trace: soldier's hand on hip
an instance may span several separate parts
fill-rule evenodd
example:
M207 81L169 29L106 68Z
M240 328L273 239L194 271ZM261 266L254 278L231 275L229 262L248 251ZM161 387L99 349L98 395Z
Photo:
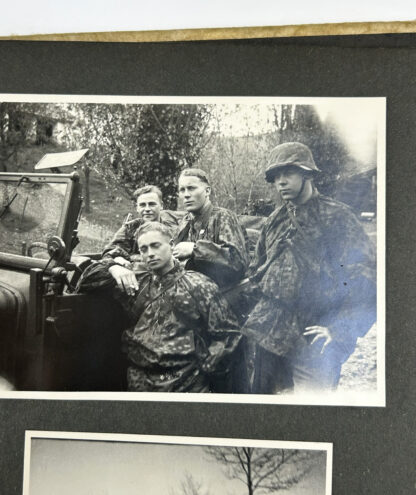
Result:
M333 339L329 330L327 327L319 326L310 326L305 328L304 336L314 336L310 344L311 346L320 339L324 339L322 346L321 353L322 354L327 346L331 343Z
M132 296L138 289L138 284L134 272L127 268L119 265L114 265L109 268L109 272L115 280L119 288L127 294Z
M202 363L201 368L203 372L208 374L214 372L217 365L218 358L214 355L211 355L206 358L204 362Z
M173 256L179 260L186 259L191 257L194 249L195 243L191 242L180 242L174 247L173 252Z

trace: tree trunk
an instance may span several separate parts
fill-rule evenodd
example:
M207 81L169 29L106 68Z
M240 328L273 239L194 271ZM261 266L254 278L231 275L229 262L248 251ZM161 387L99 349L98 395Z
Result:
M247 479L248 495L253 495L254 492L253 487L252 474L251 470L252 466L251 459L251 451L252 450L248 449L247 456Z
M88 215L91 211L90 204L90 169L88 165L84 165L83 168L84 175L85 179L85 211Z

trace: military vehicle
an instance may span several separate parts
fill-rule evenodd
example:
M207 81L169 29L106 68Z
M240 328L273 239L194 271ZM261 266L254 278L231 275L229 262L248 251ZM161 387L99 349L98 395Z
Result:
M76 391L125 390L125 365L121 352L120 338L122 327L121 310L113 300L102 295L78 294L74 290L82 271L95 256L73 256L73 251L78 242L78 227L82 206L81 187L78 173L43 173L46 168L54 170L66 163L72 165L84 155L86 150L73 154L63 153L45 160L36 167L41 173L0 173L0 375L17 390L36 391Z
M126 325L121 308L110 296L76 293L76 286L84 269L99 257L100 253L73 254L78 242L78 229L82 207L80 176L77 172L66 174L60 172L61 168L81 164L88 150L80 150L75 152L47 153L35 167L36 173L0 173L0 390L3 382L17 390L36 391L126 391L126 363L121 350L121 334ZM240 220L248 232L252 251L265 218L241 215ZM181 218L185 212L178 211L171 214ZM83 252L82 242L77 250Z

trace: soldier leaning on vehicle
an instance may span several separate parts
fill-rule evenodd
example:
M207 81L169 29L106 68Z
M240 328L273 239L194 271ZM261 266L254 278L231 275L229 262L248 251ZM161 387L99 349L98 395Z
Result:
M137 236L138 249L148 270L136 273L118 264L108 257L90 266L84 274L79 290L83 293L109 289L121 303L132 324L123 334L123 348L129 360L128 385L130 391L199 392L210 392L215 381L227 375L239 346L241 338L237 321L226 301L220 294L218 287L210 278L198 272L185 270L172 254L173 244L170 231L166 226L158 222L149 222L140 227Z
M314 184L314 178L319 172L309 148L301 143L283 143L272 150L266 172L266 180L274 185L283 202L268 218L261 232L256 251L256 258L252 268L252 280L258 283L262 295L242 329L242 333L258 344L252 393L268 394L281 392L283 375L289 371L289 386L294 386L295 391L333 390L338 384L342 365L354 350L358 336L362 336L375 321L375 258L371 243L355 215L348 206L320 194Z
M221 287L228 286L235 284L244 276L248 263L248 256L246 248L246 236L234 213L226 209L218 207L212 205L209 198L211 190L207 176L202 170L189 168L183 171L179 178L179 195L183 200L187 213L177 230L173 252L174 257L179 260L186 270L192 270L203 273L208 276ZM248 384L245 361L244 342L237 350L240 354L236 368L231 367L228 374L224 374L221 380L218 375L211 388L216 392L226 392L243 393L248 391ZM126 235L122 230L115 253L121 253L120 249L125 251L132 250L132 240L135 234ZM114 273L121 273L120 283L131 283L131 274L116 269ZM138 197L138 206L142 198L151 200L160 207L153 192L152 197L145 198L143 194ZM126 263L120 263L119 257L114 257L116 262L127 267L132 268ZM153 220L157 220L157 208L155 208Z

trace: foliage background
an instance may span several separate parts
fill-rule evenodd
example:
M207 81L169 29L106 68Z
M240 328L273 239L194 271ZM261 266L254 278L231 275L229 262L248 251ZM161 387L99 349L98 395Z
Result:
M322 105L283 104L268 101L260 103L150 104L42 103L24 103L0 102L0 171L33 171L34 166L44 153L85 148L89 149L87 156L78 165L84 187L84 211L80 231L85 251L99 249L111 236L128 212L134 212L133 191L146 184L156 184L162 189L166 209L175 209L181 206L177 200L177 177L184 167L200 167L207 172L211 180L213 201L240 214L268 216L278 201L273 189L263 178L270 150L279 143L296 140L307 144L311 149L318 167L322 172L317 181L320 191L346 201L358 211L375 211L376 132L372 127L365 130L368 151L364 158L355 152L362 143L355 144L347 138L347 130L339 117L348 114L350 128L358 124L363 115L351 113L345 106L340 109L332 105L324 111Z

